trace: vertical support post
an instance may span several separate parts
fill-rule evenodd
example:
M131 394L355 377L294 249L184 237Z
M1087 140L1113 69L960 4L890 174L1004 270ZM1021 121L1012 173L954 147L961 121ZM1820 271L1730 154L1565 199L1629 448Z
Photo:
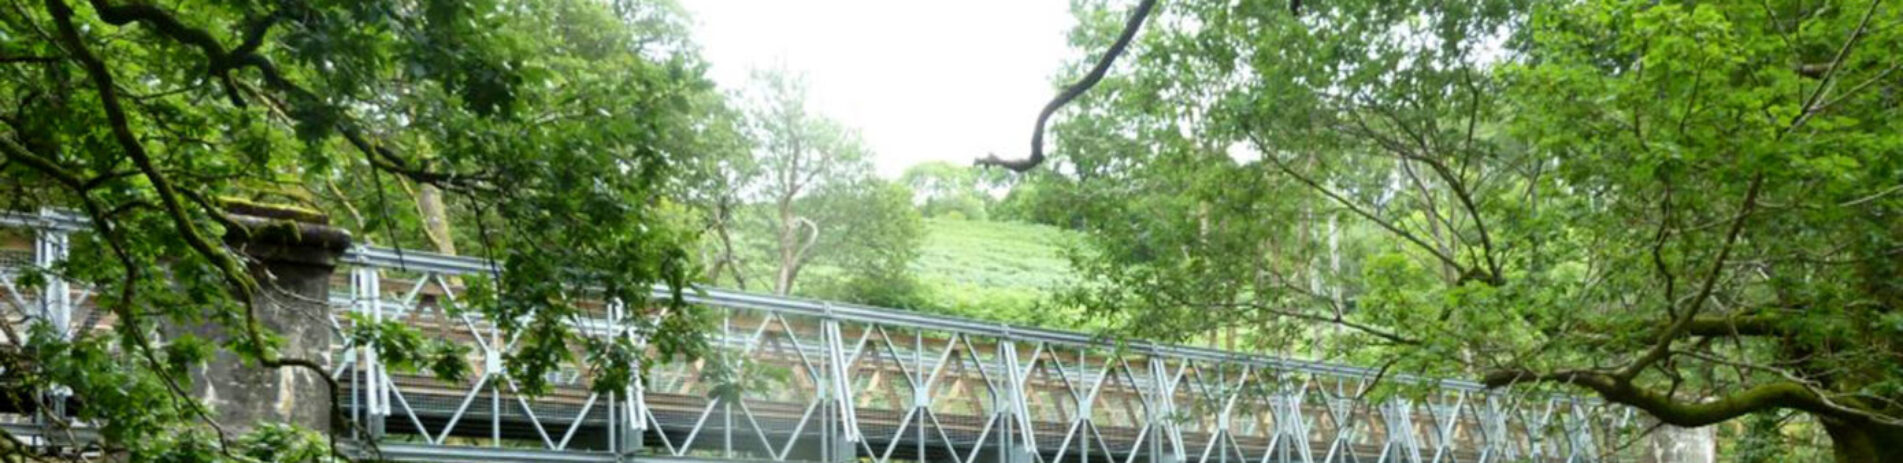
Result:
M1335 462L1340 455L1344 460L1359 460L1352 446L1355 435L1354 411L1360 405L1356 398L1343 393L1343 383L1347 379L1338 379L1334 382L1335 390L1332 394L1325 391L1323 399L1328 412L1337 426L1327 454L1323 458L1323 462Z
M1005 373L1004 385L1000 395L1005 403L996 408L1004 425L999 437L999 463L1028 463L1035 450L1034 430L1031 428L1026 399L1022 389L1028 375L1020 365L1015 342L1007 337L998 341L1000 369Z
M1277 429L1281 434L1279 440L1288 443L1282 450L1284 461L1290 461L1291 453L1305 463L1313 462L1313 452L1309 437L1311 430L1303 412L1302 406L1308 394L1308 382L1295 384L1293 391L1284 383L1275 385L1281 402L1279 406L1272 406L1272 410L1279 409L1281 416L1277 418Z
M1594 442L1591 423L1590 409L1583 406L1579 398L1573 397L1571 401L1569 414L1562 423L1569 437L1568 463L1592 463L1596 461L1597 450Z
M646 337L632 329L632 324L625 320L630 315L623 300L615 299L608 304L610 322L619 329L617 334L624 337L635 350L628 386L620 394L610 391L611 450L618 455L632 454L642 449L645 437L647 408L645 401L645 389L641 360L646 353Z
M54 266L68 258L70 247L68 231L47 225L34 230L34 242L33 265L46 277L38 299L38 319L62 339L70 339L72 304L70 283L54 274ZM35 420L44 420L47 424L64 420L66 400L71 394L70 389L56 385L43 392L45 401L50 407L42 413L35 416Z
M926 433L924 429L926 422L925 417L930 402L929 388L926 382L930 379L923 361L923 330L917 330L915 334L914 362L917 379L912 383L914 387L914 398L913 405L915 418L917 422L915 426L915 461L925 462Z
M821 343L826 352L824 371L817 380L815 400L821 424L818 435L820 455L819 460L823 462L839 462L837 446L838 437L834 415L838 405L833 402L834 384L837 380L834 362L836 358L834 354L833 333L836 323L830 316L831 304L827 302L824 306L827 317L821 321ZM800 438L794 435L793 439Z
M828 420L828 432L822 434L823 446L831 450L833 455L822 455L832 462L850 461L855 455L854 444L861 439L854 409L856 402L853 397L843 335L837 320L830 317L831 304L826 304L828 317L822 321L822 330L828 356L826 362L828 367L824 385L820 388L821 406L830 411L836 411L836 419Z
M1404 398L1394 398L1382 404L1382 410L1387 433L1381 459L1386 461L1390 451L1396 455L1395 460L1411 463L1420 463L1421 455L1418 443L1414 436L1413 411L1414 407L1411 400Z
M734 421L732 400L723 396L720 400L723 410L722 436L723 440L722 455L729 460L734 458L733 439L733 433ZM732 324L733 310L723 311L722 336L723 344L732 341ZM731 358L731 351L723 346L721 356L727 367L737 369L743 366L738 359ZM730 372L737 376L742 372L736 371ZM740 348L745 349L744 343ZM732 380L736 378L728 378Z
M1554 400L1548 400L1545 406L1539 413L1527 421L1526 432L1531 445L1529 457L1535 460L1549 458L1546 439L1549 425L1554 412Z
M1229 452L1227 446L1227 439L1230 433L1232 414L1237 400L1240 395L1240 386L1247 376L1247 367L1245 366L1236 387L1230 387L1227 379L1227 369L1218 367L1218 384L1223 387L1224 401L1217 417L1216 424L1216 429L1212 438L1219 463L1227 463Z
M1180 436L1180 430L1175 419L1176 375L1170 374L1167 363L1161 358L1152 353L1149 360L1153 394L1150 425L1152 426L1151 461L1158 463L1179 463L1185 459Z
M833 409L827 406L822 398L818 411L820 423L819 438L820 461L827 462L841 461L835 454L836 452L833 445L835 432L834 428ZM818 392L822 395L826 393L823 388Z
M64 339L69 336L72 305L70 284L65 280L54 275L54 266L67 259L70 249L69 235L67 231L50 227L43 227L35 231L35 239L34 266L47 276L39 298L39 318Z
M1446 404L1444 396L1435 402L1428 405L1430 416L1434 421L1435 439L1435 449L1430 463L1440 463L1454 460L1454 453L1457 449L1455 444L1456 432L1461 412L1467 395L1466 391L1455 391L1455 398L1450 408Z
M1486 463L1496 461L1511 461L1519 458L1518 452L1512 441L1506 421L1514 404L1504 404L1500 394L1488 392L1483 407L1477 404L1486 442L1480 458L1480 463Z
M1092 419L1093 412L1092 407L1098 387L1093 384L1087 394L1079 396L1075 402L1077 413L1075 417L1080 442L1079 463L1090 463L1090 433L1093 432ZM1080 383L1093 383L1100 384L1101 378L1096 382L1087 381L1088 365L1088 349L1079 347L1078 368Z
M384 372L375 346L360 346L359 352L363 356L359 361L362 381L359 393L363 398L364 407L360 416L370 439L378 439L383 436L385 419L389 414L387 393L384 387ZM374 323L382 323L383 315L379 269L368 266L360 266L352 269L352 288L356 312Z

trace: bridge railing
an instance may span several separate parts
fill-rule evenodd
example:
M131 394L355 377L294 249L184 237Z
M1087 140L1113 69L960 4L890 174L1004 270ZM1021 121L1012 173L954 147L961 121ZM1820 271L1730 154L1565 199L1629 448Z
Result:
M447 418L411 397L458 389L431 386L422 378L370 381L352 398L366 404L365 421L395 423L382 427L384 441L420 440L435 445L515 446L557 451L784 461L901 460L970 463L994 461L1302 461L1598 461L1618 455L1614 448L1633 426L1631 411L1576 397L1523 395L1486 390L1477 383L1389 374L1381 380L1432 386L1439 391L1423 398L1364 402L1363 394L1381 374L1372 369L1172 345L1110 342L1083 334L844 304L708 289L689 291L687 300L720 315L715 354L704 360L654 365L626 391L615 394L586 393L586 374L558 374L558 393L534 399L521 397L497 362L513 343L476 315L441 310L458 292L456 276L495 270L474 259L360 248L345 259L354 266L337 304L376 317L402 316L417 326L447 327L441 335L474 339L480 374L461 396ZM618 308L604 303L603 318L578 321L576 327L598 335L632 336L617 325ZM744 375L771 377L766 387L721 395L721 381ZM471 416L483 416L489 439L467 427Z
M711 356L649 365L623 391L592 392L588 370L580 360L545 378L556 387L548 394L528 397L501 363L519 341L473 311L456 310L464 275L496 271L485 262L468 258L360 247L347 253L332 289L333 372L350 417L388 458L416 461L690 459L791 461L1098 462L1356 462L1628 461L1623 445L1636 428L1631 410L1581 398L1488 390L1468 381L1385 375L1365 368L1162 344L1109 342L1090 335L861 306L709 289L688 291L688 301L721 317ZM33 222L12 221L30 231L11 245L31 255L0 271L0 295L23 323L58 323L68 331L90 329L97 316L73 327L72 314L86 307L84 289L58 283L31 290L14 285L20 264L48 267L65 256L65 236L84 227L49 215ZM358 320L403 322L432 336L468 344L473 374L456 382L395 370L345 335ZM640 343L620 304L602 303L572 327L591 336L619 336ZM1363 394L1378 379L1432 387L1433 393L1369 401Z

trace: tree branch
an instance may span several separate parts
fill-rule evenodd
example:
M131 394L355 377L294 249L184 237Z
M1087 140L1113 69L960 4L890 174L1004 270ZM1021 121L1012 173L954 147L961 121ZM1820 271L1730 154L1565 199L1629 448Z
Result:
M281 19L276 13L247 22L243 43L228 51L207 32L184 24L173 14L157 6L140 4L113 6L106 0L88 0L109 24L122 26L134 22L145 24L164 36L199 49L207 56L211 76L227 87L227 92L235 105L245 106L238 94L238 84L228 75L231 70L246 67L257 69L268 86L278 91L288 93L302 103L323 105L322 99L284 77L272 61L256 52L271 27ZM422 182L431 183L447 189L463 189L484 190L481 176L449 174L431 171L426 167L412 167L407 160L379 144L369 142L358 127L341 118L328 125L344 135L351 145L371 155L372 166Z
M1621 379L1630 380L1650 365L1668 356L1670 345L1696 318L1698 313L1710 298L1723 271L1732 250L1755 206L1764 181L1764 174L1760 171L1753 178L1747 189L1743 202L1709 271L1706 275L1699 292L1690 302L1691 306L1666 330L1660 333L1654 347L1618 374ZM1666 304L1675 304L1675 301L1667 300Z
M1541 375L1522 370L1507 370L1488 374L1482 381L1488 388L1499 388L1521 383L1546 382L1574 385L1590 389L1609 401L1638 408L1669 424L1684 427L1697 427L1724 421L1751 412L1773 408L1791 408L1828 416L1841 416L1841 411L1827 406L1822 400L1808 389L1796 383L1781 381L1761 385L1709 401L1692 404L1680 402L1663 395L1637 387L1630 382L1609 374L1587 371L1566 371Z
M1873 0L1855 30L1839 49L1819 80L1818 87L1809 95L1800 111L1786 128L1777 135L1779 139L1801 127L1815 114L1824 107L1819 105L1820 98L1835 84L1834 79L1856 43L1863 37L1871 20L1881 4L1882 0Z
M1039 113L1032 138L1030 157L1023 159L1005 160L993 154L975 161L975 166L998 166L1017 172L1026 172L1044 161L1043 140L1048 120L1056 111L1101 81L1113 63L1125 50L1138 32L1156 3L1156 0L1142 0L1131 14L1118 38L1083 78L1069 86L1046 105Z
M1764 315L1736 315L1732 316L1720 316L1694 317L1685 327L1679 336L1729 337L1776 336L1784 335L1785 331L1776 324L1774 318Z
M1263 152L1263 159L1268 160L1282 172L1336 202L1355 214L1364 218L1414 244L1443 263L1463 274L1467 273L1467 268L1459 264L1457 260L1411 233L1388 221L1384 220L1330 189L1321 185L1314 180L1295 171L1272 152L1266 149L1267 145L1251 133L1250 138L1255 142L1258 150Z

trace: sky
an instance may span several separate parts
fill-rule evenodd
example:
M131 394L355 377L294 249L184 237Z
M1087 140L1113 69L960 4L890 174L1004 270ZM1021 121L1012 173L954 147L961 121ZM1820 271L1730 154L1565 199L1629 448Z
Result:
M877 172L891 179L915 163L937 160L965 164L992 151L1009 158L1027 155L1036 112L1057 92L1051 78L1071 54L1064 36L1073 24L1066 0L679 0L694 18L693 36L710 64L710 76L725 90L745 88L750 70L782 67L807 74L810 109L859 129L874 152Z

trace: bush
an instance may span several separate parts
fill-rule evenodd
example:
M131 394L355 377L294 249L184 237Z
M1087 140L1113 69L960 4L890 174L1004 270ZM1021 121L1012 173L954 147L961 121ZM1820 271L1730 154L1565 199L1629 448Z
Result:
M984 199L967 195L928 199L921 208L921 214L927 217L979 220L979 221L988 220L988 207Z

